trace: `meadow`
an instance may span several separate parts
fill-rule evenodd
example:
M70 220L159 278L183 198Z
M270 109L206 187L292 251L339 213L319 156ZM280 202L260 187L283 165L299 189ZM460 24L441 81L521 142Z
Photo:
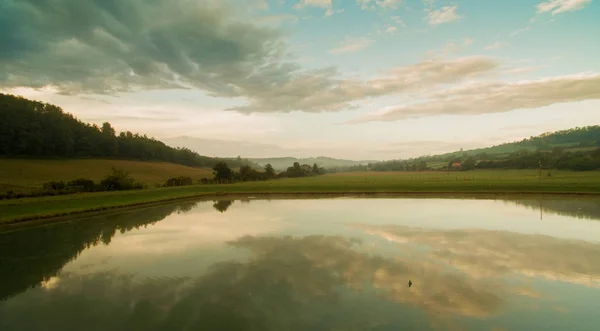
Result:
M112 167L125 169L137 181L152 187L164 184L169 177L182 176L191 177L195 182L203 177L212 178L212 170L208 168L197 168L166 162L133 161L129 160L106 159L7 159L0 158L0 191L12 190L18 192L39 188L45 183L50 181L71 180L82 178L90 179L98 182L106 176Z
M234 194L252 195L269 194L345 194L362 193L369 194L380 193L403 194L417 193L434 194L446 193L469 194L600 194L600 172L596 171L585 172L553 171L550 177L545 170L540 179L538 170L479 170L467 172L363 172L328 174L320 176L288 179L279 179L261 182L250 182L222 185L197 185L169 188L161 188L131 191L87 193L48 197L30 198L0 201L0 223L30 220L124 207L187 198L204 196L217 199Z

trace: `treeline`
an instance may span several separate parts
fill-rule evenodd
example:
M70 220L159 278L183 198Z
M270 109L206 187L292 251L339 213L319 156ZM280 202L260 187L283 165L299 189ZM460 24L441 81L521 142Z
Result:
M542 169L551 169L581 171L600 170L600 148L585 150L571 151L562 147L555 147L550 151L537 151L522 150L502 156L490 155L484 152L471 156L464 151L461 155L437 160L433 162L427 157L404 160L395 160L344 167L336 167L328 169L329 173L338 172L393 171L425 171L432 170L455 171L467 171L477 169L539 169L541 164Z
M240 167L246 165L257 166L246 159L224 159L202 156L186 148L173 148L153 138L127 131L117 134L111 124L106 122L100 127L80 121L71 114L64 112L60 107L50 104L30 100L20 97L0 93L0 155L18 157L65 157L112 158L159 161L171 162L188 166L211 167L220 162L226 162L233 167Z
M259 171L248 166L242 166L238 172L234 171L225 162L220 162L213 167L213 173L214 177L212 179L204 178L200 181L204 184L219 183L217 184L253 181L261 181L279 178L293 178L315 176L325 174L326 170L322 167L318 167L316 163L312 166L305 164L301 165L296 161L292 166L288 167L286 171L276 174L273 167L269 164L266 165L264 171Z
M526 150L513 153L504 159L500 160L482 160L476 163L476 169L535 169L540 168L540 164L543 169L555 169L564 170L585 171L596 170L600 169L600 148L589 151L578 151L572 152L560 147L555 147L550 153L538 151L532 152Z

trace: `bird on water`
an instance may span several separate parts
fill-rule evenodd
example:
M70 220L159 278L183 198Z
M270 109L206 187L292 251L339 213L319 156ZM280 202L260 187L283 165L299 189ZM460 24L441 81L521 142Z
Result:
M412 282L413 281L409 280L408 285L410 288L412 286Z

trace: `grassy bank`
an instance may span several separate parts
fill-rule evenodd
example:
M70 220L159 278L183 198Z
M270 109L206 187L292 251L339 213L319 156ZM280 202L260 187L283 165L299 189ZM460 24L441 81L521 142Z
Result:
M64 160L30 159L8 159L0 158L0 190L6 191L10 189L17 192L30 190L34 188L40 188L45 183L50 181L71 180L78 178L90 179L98 182L106 176L112 167L121 168L130 173L135 180L152 187L156 184L164 184L169 177L184 176L191 177L195 182L203 177L212 177L212 170L207 168L196 168L165 162L158 162L104 159L68 159Z
M0 222L10 222L92 211L207 195L222 194L259 194L263 193L276 194L311 193L317 194L336 193L469 193L480 194L498 193L593 194L600 194L600 172L553 172L551 177L547 177L545 171L540 181L537 171L528 170L508 171L479 171L460 173L378 173L344 173L305 178L275 180L264 182L250 182L227 185L198 185L182 187L153 189L134 191L106 192L0 201Z

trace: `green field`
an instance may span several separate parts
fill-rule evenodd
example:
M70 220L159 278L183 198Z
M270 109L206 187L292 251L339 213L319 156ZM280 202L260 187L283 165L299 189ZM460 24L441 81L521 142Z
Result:
M136 191L105 192L0 201L0 222L33 219L114 208L196 196L222 194L261 194L312 193L316 194L329 193L511 193L515 194L522 193L570 194L577 193L600 194L600 172L553 172L551 177L547 177L544 171L541 181L536 170L500 170L498 171L482 171L447 173L443 172L401 173L380 172L344 173L304 178L274 180L265 182L250 182L226 185L199 185L171 188L151 189Z
M106 176L112 167L123 168L136 180L151 187L165 183L168 178L179 176L190 176L195 182L203 177L212 177L212 170L205 168L197 168L164 162L133 161L125 160L95 159L42 160L36 159L6 159L0 158L0 193L10 190L17 191L26 191L36 188L40 188L45 182L61 180L67 181L79 178L91 179L98 182Z

